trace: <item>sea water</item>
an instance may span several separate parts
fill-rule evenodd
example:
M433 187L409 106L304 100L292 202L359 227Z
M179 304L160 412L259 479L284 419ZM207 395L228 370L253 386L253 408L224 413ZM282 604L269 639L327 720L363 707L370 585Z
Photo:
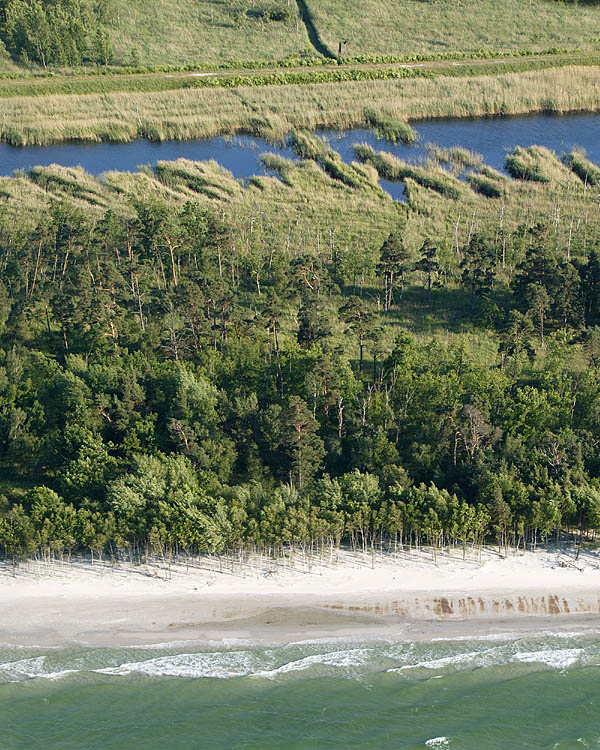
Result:
M239 641L199 645L178 643L132 648L0 648L0 749L11 750L37 748L146 750L183 748L280 750L342 748L500 750L527 748L564 750L600 747L600 633L588 633L505 635L417 642L352 640L311 641L281 645L251 645Z

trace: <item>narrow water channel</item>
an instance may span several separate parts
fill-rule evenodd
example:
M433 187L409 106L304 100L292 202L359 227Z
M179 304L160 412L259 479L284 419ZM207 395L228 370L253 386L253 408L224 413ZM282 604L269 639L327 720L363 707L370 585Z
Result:
M372 130L324 131L319 132L347 162L354 160L353 144L365 141L375 148L388 151L403 159L417 162L426 157L426 144L433 143L443 147L459 146L480 153L485 163L503 171L506 154L518 146L540 145L548 147L560 155L576 146L584 149L591 161L600 164L600 113L541 115L488 119L418 121L414 126L418 134L418 141L411 145L380 140ZM277 146L252 136L235 136L192 141L172 141L157 143L141 140L125 143L103 143L89 144L71 143L41 147L15 147L0 143L0 175L8 176L18 169L28 170L34 166L44 166L55 163L65 166L81 166L90 174L97 175L110 170L134 171L141 165L154 165L160 160L174 160L180 158L202 161L213 159L232 172L236 178L246 179L254 175L263 175L268 173L260 159L262 153L271 151L292 159L296 158L289 145ZM403 185L382 181L382 186L397 200L403 199Z

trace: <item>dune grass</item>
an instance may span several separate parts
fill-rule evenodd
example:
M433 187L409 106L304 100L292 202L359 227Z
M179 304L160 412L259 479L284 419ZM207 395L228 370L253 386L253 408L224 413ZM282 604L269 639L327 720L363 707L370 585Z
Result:
M297 86L252 87L232 89L186 89L177 91L74 95L51 95L43 97L14 97L0 101L1 139L14 145L45 144L67 141L128 141L142 136L157 140L203 138L244 132L261 135L276 142L295 129L344 128L367 126L373 114L402 121L435 117L491 116L549 111L595 111L600 109L600 67L564 67L541 71L490 76L419 78L396 81L367 81Z
M339 40L348 40L343 47L344 55L422 53L450 50L476 50L490 47L512 49L525 47L535 49L555 46L587 49L596 47L600 36L600 8L597 4L565 3L552 0L504 0L500 3L490 0L403 0L401 4L390 0L308 0L321 36L330 47L337 49Z

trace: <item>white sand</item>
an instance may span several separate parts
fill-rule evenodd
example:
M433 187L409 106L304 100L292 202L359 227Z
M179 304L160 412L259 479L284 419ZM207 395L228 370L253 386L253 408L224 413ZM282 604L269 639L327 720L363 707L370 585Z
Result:
M204 560L187 569L185 565L132 567L84 562L48 566L31 563L20 566L14 577L9 565L0 570L0 643L50 645L77 641L97 645L133 644L190 639L198 640L234 637L276 641L328 636L409 634L417 637L438 634L457 634L513 627L516 620L539 627L542 617L562 625L575 619L600 626L600 559L595 552L583 555L576 561L573 555L544 552L511 554L505 559L492 550L485 550L481 564L475 556L463 561L460 549L449 556L444 552L435 565L429 552L376 556L346 554L309 565L298 556L283 563L257 559L243 569L237 564Z

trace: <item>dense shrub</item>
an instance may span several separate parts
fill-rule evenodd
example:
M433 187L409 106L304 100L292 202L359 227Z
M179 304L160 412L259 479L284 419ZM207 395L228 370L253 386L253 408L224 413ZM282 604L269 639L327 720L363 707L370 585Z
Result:
M106 64L112 60L112 51L107 31L101 26L95 4L88 0L4 0L0 5L0 38L10 53L22 62L33 62L46 67L51 64L68 65L78 65L85 61Z

